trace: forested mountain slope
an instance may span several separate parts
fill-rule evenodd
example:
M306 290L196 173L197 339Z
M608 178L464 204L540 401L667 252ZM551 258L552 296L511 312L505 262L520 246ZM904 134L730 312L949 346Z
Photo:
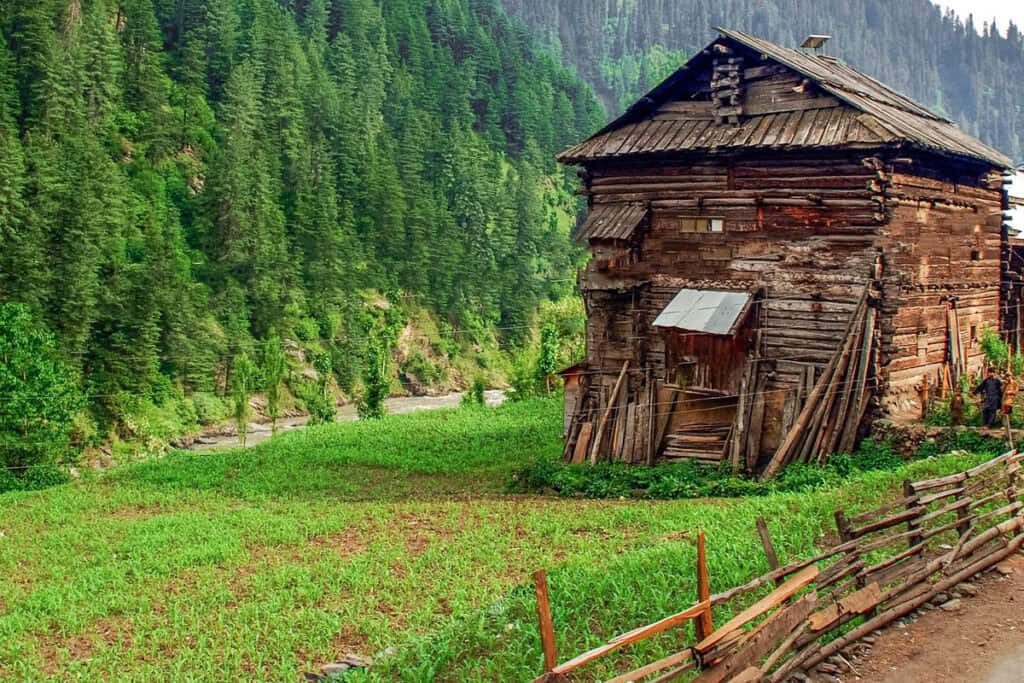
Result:
M1001 35L980 23L991 18L979 17L962 21L925 0L621 0L502 0L507 9L526 23L597 89L610 113L616 113L714 38L713 26L740 29L787 46L798 46L809 33L825 33L834 36L826 51L945 114L965 129L1020 161L1024 159L1024 40L1018 27L1012 25Z
M570 287L575 265L569 235L576 202L566 175L554 167L553 153L600 124L600 107L591 90L491 0L0 0L0 302L24 302L52 330L92 397L102 400L122 392L145 397L175 384L186 391L214 389L228 374L232 357L270 335L319 343L341 379L349 378L385 304L366 305L365 291L382 292L392 303L415 300L454 328L522 330L541 300Z

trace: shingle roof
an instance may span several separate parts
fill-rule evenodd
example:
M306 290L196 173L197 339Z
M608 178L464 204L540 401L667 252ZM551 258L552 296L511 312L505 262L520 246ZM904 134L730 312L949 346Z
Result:
M1012 167L1011 159L959 129L955 124L874 79L835 60L784 47L735 31L717 28L722 36L714 42L737 45L783 66L814 82L821 91L834 98L834 106L742 117L741 125L717 125L709 113L699 112L698 102L680 102L675 111L670 107L686 83L708 62L707 51L700 53L639 101L630 110L587 140L560 153L559 161L571 163L644 154L696 151L709 152L725 148L765 148L770 149L851 147L873 147L901 143L979 161L1003 169Z
M586 220L577 232L576 239L581 242L585 242L591 239L628 239L636 229L644 218L647 212L646 207L641 204L631 203L616 203L612 204L597 204L589 212Z

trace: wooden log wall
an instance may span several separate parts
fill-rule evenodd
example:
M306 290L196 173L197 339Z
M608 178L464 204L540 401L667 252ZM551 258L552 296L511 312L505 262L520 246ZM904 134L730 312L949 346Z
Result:
M769 456L782 440L787 424L799 411L801 399L842 342L844 330L866 281L870 279L879 255L872 239L886 215L878 170L854 154L836 156L632 165L588 169L586 191L592 204L640 201L650 207L649 226L631 242L601 242L590 245L597 258L581 279L589 316L587 369L591 380L583 402L590 408L590 421L599 413L623 361L632 364L626 396L640 395L646 371L659 383L655 393L674 381L675 367L666 367L668 333L652 328L651 323L681 288L761 291L764 300L746 326L751 336L749 355L761 359L748 391L765 395L763 435L752 442L756 449ZM683 399L674 410L668 433L686 424L706 423L715 430L734 421L741 373L734 373L711 387L733 396L728 405L713 405L703 396L699 413ZM682 220L695 217L722 219L723 232L683 233Z
M879 361L869 416L918 417L923 413L924 386L941 387L951 361L972 374L984 363L978 339L986 328L1000 329L1000 281L1002 260L1001 192L970 169L927 159L892 159L843 153L645 162L621 160L593 164L583 178L590 205L629 202L648 206L649 216L632 240L592 242L596 257L580 279L589 316L587 335L587 381L580 395L584 414L570 430L570 441L586 422L596 422L623 363L630 362L620 414L650 395L655 435L667 410L666 436L684 425L706 423L712 432L728 422L761 432L745 442L748 453L740 454L736 436L718 457L733 456L740 468L766 462L783 442L803 408L803 402L845 340L846 329L866 283L881 282L878 310ZM732 373L712 387L734 400L703 405L706 420L700 420L686 396L677 402L663 392L675 379L665 332L651 327L654 319L681 288L757 291L761 300L748 326L753 373ZM721 221L722 231L690 232L695 217ZM643 449L661 455L666 439L654 437ZM751 395L740 417L738 393ZM598 449L607 454L615 444Z
M898 418L919 418L924 412L925 383L929 388L928 397L938 397L947 375L951 341L958 335L968 373L979 372L985 362L979 340L984 329L1000 330L1000 285L1002 266L1002 192L988 188L981 182L952 182L937 169L914 167L913 172L890 172L884 189L893 217L883 228L879 237L885 253L884 298L881 320L883 367L883 394L881 408L886 414Z

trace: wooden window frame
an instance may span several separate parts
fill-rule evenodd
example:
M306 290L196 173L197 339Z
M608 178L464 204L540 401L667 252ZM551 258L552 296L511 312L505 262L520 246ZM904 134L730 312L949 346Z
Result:
M684 234L719 234L725 232L725 218L718 216L680 216L679 223L680 232Z

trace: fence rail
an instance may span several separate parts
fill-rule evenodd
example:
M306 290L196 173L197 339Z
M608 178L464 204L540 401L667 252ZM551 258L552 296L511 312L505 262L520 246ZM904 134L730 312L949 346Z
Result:
M1024 506L1018 490L1023 455L1013 450L973 468L945 477L904 483L901 498L871 511L850 516L838 510L835 520L840 543L811 558L780 567L766 522L758 520L758 531L771 571L744 584L710 596L702 532L698 536L698 603L685 610L616 637L601 646L558 664L545 573L535 573L546 672L534 682L568 681L571 672L633 644L693 621L698 642L662 659L609 679L608 683L662 683L696 671L695 683L783 683L799 672L809 671L870 633L916 610L934 597L1004 560L1024 545ZM714 629L714 611L735 614L725 623Z

